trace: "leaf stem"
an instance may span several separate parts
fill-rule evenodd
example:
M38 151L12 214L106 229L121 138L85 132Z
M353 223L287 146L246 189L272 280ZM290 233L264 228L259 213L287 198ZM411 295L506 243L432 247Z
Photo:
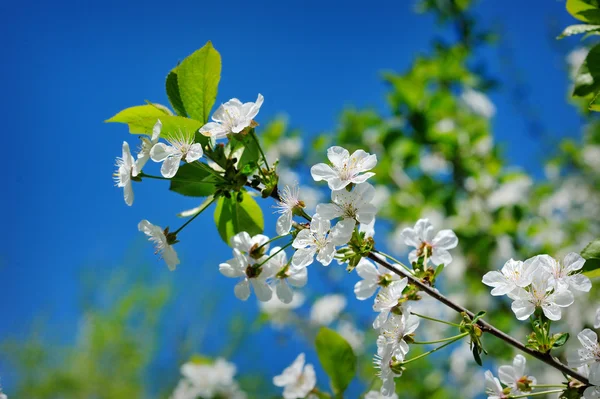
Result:
M254 128L253 128L250 133L256 143L260 153L263 159L265 166L267 170L270 170L267 160L260 143L256 135L255 130Z
M256 249L257 251L261 249L272 242L281 238L288 236L291 233L287 233L285 234L276 236L270 239L261 245Z
M385 253L378 250L374 250L372 251L383 256L396 263L404 268L409 272L412 274L412 270L405 265L400 261L396 259L390 255Z
M158 176L146 174L143 171L139 173L137 177L146 178L148 178L160 180L171 180L170 178L166 178L162 176Z
M416 313L411 311L411 314L424 319L441 323L456 327L460 327L460 325L458 324L442 320L427 316Z
M536 385L530 385L531 388L567 388L567 385L565 384L560 385L546 384L540 384Z
M468 333L462 333L451 340L442 345L422 354L419 355L415 357L402 362L402 365L405 365L422 358L427 356L453 343L469 335Z
M213 195L213 197L207 205L201 210L189 219L180 227L172 234L177 234L190 223L199 215L205 210L215 201L215 197Z
M558 390L554 390L535 392L531 392L526 394L516 395L512 395L508 396L509 399L526 398L532 396L538 396L550 394L563 392L564 389L560 389Z
M431 344L441 343L445 342L459 339L469 334L467 333L461 333L461 334L450 337L432 341L413 341L412 344L420 344L424 345Z
M277 251L276 252L272 254L263 261L260 263L253 266L256 268L260 267L266 263L276 255L288 247L292 244L292 241L290 241L290 242L286 244Z

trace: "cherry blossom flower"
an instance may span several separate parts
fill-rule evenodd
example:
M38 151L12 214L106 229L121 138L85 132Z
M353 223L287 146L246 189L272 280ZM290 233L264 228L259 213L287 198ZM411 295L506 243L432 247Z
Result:
M343 189L351 183L358 184L365 182L368 178L373 176L374 172L365 172L374 168L377 162L376 155L367 153L363 150L356 150L351 156L347 150L338 146L332 146L327 151L327 156L332 165L332 167L322 162L311 167L311 175L315 181L327 181L328 185L331 190L339 190Z
M262 312L267 315L270 323L275 329L281 329L288 324L289 324L293 317L293 310L298 308L303 305L305 298L302 292L297 292L290 303L283 303L277 296L273 296L269 301L265 302L259 301L259 306Z
M198 397L207 397L205 398L220 397L234 399L246 399L246 394L242 392L234 378L236 371L236 366L222 358L217 358L214 362L209 364L189 362L182 365L181 370L182 378L179 382L171 398L172 399L195 399Z
M474 113L489 119L495 115L496 109L494 105L486 95L481 92L471 89L466 89L461 95L461 99L464 104Z
M282 302L287 304L292 302L294 295L294 293L290 286L299 287L305 286L307 282L307 268L296 269L289 266L286 253L279 247L275 247L271 249L270 256L273 256L270 261L272 269L275 273L274 281L275 291L278 297Z
M405 337L412 335L418 327L420 322L419 318L410 314L410 308L405 308L401 315L395 314L391 314L381 328L380 335L385 341L385 345L392 344L393 356L404 358L409 351L409 347L405 339ZM380 343L378 340L378 346Z
M531 258L524 262L511 259L506 262L500 271L490 271L483 276L482 282L490 287L494 287L491 292L491 295L495 296L499 296L507 294L519 287L524 288L531 284L534 275L540 263L534 262L535 258Z
M524 320L533 314L536 308L541 308L545 316L549 319L555 321L560 320L562 315L561 308L570 306L574 301L573 294L567 290L556 290L549 284L549 276L545 271L538 269L534 276L530 287L526 290L519 287L507 295L514 300L511 307L518 320Z
M428 219L419 219L414 228L405 228L401 233L406 245L415 247L416 249L410 252L408 257L411 263L416 261L424 253L425 249L428 249L429 258L435 266L442 264L447 265L452 262L452 257L447 250L455 248L458 244L458 240L454 232L448 229L439 231L434 237L433 232L433 226Z
M273 271L270 267L269 263L259 266L252 257L245 253L234 247L233 252L234 257L226 262L219 265L219 270L224 276L232 278L239 278L240 280L234 288L234 293L237 298L243 301L247 300L250 295L250 285L253 288L256 295L259 300L264 302L270 300L272 296L272 290L266 280L273 276Z
M179 130L179 133L173 136L168 140L171 145L167 145L164 143L158 143L153 146L150 151L150 157L155 162L162 162L161 171L162 176L166 178L171 178L175 176L183 158L188 164L201 158L203 154L202 145L194 142L194 133L185 133Z
M515 395L519 395L527 391L531 391L531 385L536 385L537 381L535 377L525 375L526 358L519 354L515 356L512 365L504 365L499 367L498 374L501 382L511 389L511 393Z
M312 364L305 364L305 354L301 352L291 365L286 368L281 374L273 378L273 385L284 388L283 395L283 399L297 399L304 398L312 391L316 384L316 376L314 368Z
M297 183L291 187L287 185L280 192L280 197L281 201L278 202L276 206L277 210L276 212L280 214L276 224L276 231L278 235L283 235L288 233L292 226L292 220L294 211L305 207L304 202L299 199L299 189Z
M580 367L586 365L589 367L589 373L588 378L590 383L597 386L600 385L600 346L598 343L598 335L593 331L586 328L577 335L577 337L582 347L574 351L567 352L567 361L570 367Z
M253 262L259 260L265 255L269 248L269 244L267 243L270 239L267 236L260 234L254 236L250 236L248 232L241 232L232 237L231 242L231 246L236 249L249 256Z
M141 136L142 143L139 151L137 155L137 159L135 163L136 169L134 176L137 176L142 170L145 165L150 158L150 153L152 149L158 142L161 132L162 126L162 122L158 119L153 128L152 136L150 138L143 136Z
M122 156L116 158L116 165L117 169L113 176L117 187L124 188L124 198L127 205L131 206L134 200L134 196L131 177L138 175L133 156L132 157L128 143L124 141L122 147Z
M394 282L387 287L382 288L376 297L373 306L373 310L379 313L373 324L373 328L380 329L387 319L392 308L398 306L398 301L403 295L403 291L406 287L408 283L408 279L406 277L402 279Z
M565 256L562 263L548 255L538 255L537 260L540 264L550 275L550 283L560 289L570 289L585 292L589 292L591 288L591 282L589 278L579 272L583 267L585 260L578 254L571 252Z
M582 399L600 399L600 386L595 386L593 385L586 388L583 394ZM588 364L585 364L577 368L577 371L583 376L589 379L589 373L590 369Z
M297 249L292 258L292 266L295 268L302 268L308 266L313 262L315 255L317 260L325 266L329 265L333 259L336 251L335 247L346 244L351 238L353 226L349 223L340 220L332 229L329 221L321 218L318 214L313 216L309 229L304 229L299 232L293 242L292 246Z
M200 133L206 136L211 136L214 140L224 138L229 134L236 134L241 132L246 128L251 125L253 120L257 115L264 101L264 97L259 93L256 102L241 103L236 97L221 105L214 113L212 117L213 122L209 122L200 129Z
M370 261L365 258L361 258L356 268L357 273L363 279L354 285L354 292L358 300L364 300L372 296L378 288L387 286L393 282L399 280L400 278L397 274L389 272L388 270L379 265L377 267Z
M333 294L331 295L326 295L316 300L311 309L310 316L310 320L313 324L326 326L335 321L346 306L347 301L343 295L337 294Z
M378 346L378 353L375 355L373 360L375 368L378 369L377 375L382 381L382 385L379 392L386 398L392 397L395 392L395 383L394 378L401 376L401 374L392 369L392 362L397 361L403 361L405 358L398 358L394 356L393 346L390 342L380 347ZM382 340L378 340L378 344L384 341Z
M138 225L138 229L149 237L149 241L153 243L155 247L155 253L165 260L169 270L173 271L180 262L176 252L173 248L172 245L177 242L175 237L168 233L168 228L164 230L160 227L152 224L147 220L142 220Z
M331 220L340 217L345 221L352 225L352 230L357 222L364 224L370 224L374 219L377 209L372 203L375 195L375 188L368 183L360 183L353 190L349 192L345 189L332 191L331 197L332 203L328 204L318 204L316 210L317 214L324 219Z
M353 350L357 354L363 352L364 348L364 332L358 329L352 322L345 320L339 320L337 327L337 332L349 343Z
M488 395L488 399L506 399L509 397L508 394L504 393L504 389L502 387L498 378L494 377L490 370L485 371L485 394Z

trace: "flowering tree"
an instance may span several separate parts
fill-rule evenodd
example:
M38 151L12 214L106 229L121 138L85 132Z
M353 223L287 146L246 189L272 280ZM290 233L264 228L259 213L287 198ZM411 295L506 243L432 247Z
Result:
M400 377L425 362L427 357L459 341L467 340L472 358L482 367L488 353L503 362L509 347L516 351L509 364L499 367L497 375L488 370L482 376L488 398L518 398L556 393L565 398L600 398L600 348L595 331L581 327L565 359L561 351L573 331L559 322L574 313L591 313L589 293L600 266L600 224L591 211L600 209L597 196L582 209L573 197L556 213L557 204L566 200L557 194L576 188L585 194L598 193L598 133L586 136L587 157L567 142L561 154L548 162L549 181L536 186L527 174L506 169L489 130L495 107L482 92L490 80L466 67L472 49L485 44L489 33L478 31L465 3L447 8L425 0L422 8L433 10L442 20L455 22L460 35L457 43L437 46L434 57L420 58L406 74L388 74L390 115L385 117L371 111L347 111L338 132L317 138L313 144L317 160L282 147L301 145L279 125L269 123L262 132L257 120L265 98L259 93L254 103L231 99L212 112L221 73L221 58L210 42L184 60L167 75L166 90L173 110L154 102L125 109L106 121L128 124L130 133L141 135L141 146L135 157L124 141L115 176L116 185L123 188L126 205L134 204L134 184L154 179L170 180L170 190L183 195L206 198L201 205L179 215L188 219L177 228L160 227L144 219L138 225L171 271L180 264L176 245L185 245L184 228L199 215L212 207L217 232L233 251L217 268L223 276L237 279L232 293L245 302L253 293L258 300L281 309L293 308L308 280L308 270L318 266L343 267L359 276L354 291L359 300L373 299L374 358L373 381L364 398L394 397L403 390ZM330 390L316 380L315 370L302 353L278 376L273 376L273 384L282 389L284 399L341 397L357 373L356 347L348 335L323 327L315 335L315 345L321 367L330 378ZM235 367L222 358L212 362L192 361L183 365L173 398L246 397L234 380ZM314 304L311 318L326 326L345 305L344 297L333 296ZM593 47L575 78L576 95L594 94L587 75L595 81ZM568 1L568 11L588 23L599 22L600 9L593 1ZM266 237L260 201L271 202L278 214L275 237ZM395 224L389 235L397 251L384 251L385 241L373 238L382 218ZM491 287L491 296L508 297L514 320L507 319L506 302L489 302L489 314L480 307L484 286ZM557 372L546 379L530 376L524 354L536 359L537 363ZM449 310L443 317L421 311L429 300ZM598 24L567 28L564 35L598 30ZM477 287L458 300L442 292ZM299 186L301 175L310 176L313 187ZM318 190L327 190L324 200L312 201ZM154 163L160 163L160 174L147 173ZM558 226L565 234L560 236L545 234ZM520 340L510 330L521 321ZM406 261L396 259L407 248L411 248ZM589 87L583 94L579 88L584 79ZM434 330L442 335L430 337Z

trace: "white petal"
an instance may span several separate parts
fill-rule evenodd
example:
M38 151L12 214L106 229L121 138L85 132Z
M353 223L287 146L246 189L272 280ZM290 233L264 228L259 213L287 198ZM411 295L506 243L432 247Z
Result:
M364 300L370 298L374 294L378 287L378 285L372 282L365 280L363 280L356 283L354 287L354 292L358 300Z
M347 180L342 180L337 176L327 180L328 185L329 189L334 190L340 190L344 189L349 185L351 181Z
M134 195L131 181L129 181L124 187L124 197L125 203L130 207L133 203L134 199Z
M162 123L159 118L153 127L153 131L151 139L153 143L156 143L161 133L162 125Z
M561 319L561 312L562 314L560 307L553 304L548 304L550 305L542 306L543 313L549 320L557 321Z
M585 263L585 259L580 256L579 254L572 252L565 256L563 263L564 266L569 272L579 270L583 267Z
M588 378L591 384L596 385L600 385L600 363L598 362L594 362L594 363L590 365Z
M370 224L374 219L377 212L377 208L372 204L365 204L367 205L362 206L357 213L357 219L359 223L364 224Z
M568 283L569 281L569 286L573 289L584 292L588 292L591 290L592 284L589 278L586 276L582 274L575 274L577 275L569 276L569 277Z
M377 162L377 158L375 154L369 154L363 150L359 149L354 152L350 158L350 163L354 162L356 164L360 165L360 172L364 171L369 170L375 167Z
M185 159L187 163L190 163L195 161L201 158L203 154L203 152L202 147L200 143L195 143L190 146Z
M315 181L329 180L337 177L337 174L330 166L323 163L319 163L311 167L311 175Z
M179 168L181 160L181 154L175 154L165 159L161 167L161 174L166 178L171 178L175 176Z
M311 231L307 229L302 229L297 235L292 244L293 247L297 249L302 248L313 245L313 239Z
M437 248L446 249L446 250L455 248L458 244L458 239L455 234L452 230L446 229L447 230L442 230L438 232L432 242L432 245Z
M511 308L515 314L518 320L525 320L535 312L535 306L531 302L522 300L517 300L512 303Z
M316 250L313 248L301 248L296 251L293 256L292 261L292 267L299 269L305 267L311 264L313 260Z
M293 270L292 273L287 279L290 284L296 287L302 287L306 285L307 281L307 268L303 268L299 270Z
M263 280L255 278L251 278L250 281L254 289L255 293L257 297L260 301L265 302L269 301L272 297L272 290L270 286Z
M278 235L283 235L288 233L291 229L293 216L291 211L286 211L280 215L276 223L276 231Z
M248 233L244 231L237 234L231 238L231 246L236 249L242 252L249 253L253 245L252 239Z
M570 291L566 290L564 291L559 291L554 293L549 296L548 300L561 307L567 307L571 305L574 301L574 297L572 293Z
M368 173L363 173L354 177L350 179L350 183L351 182L358 185L363 183L371 177L375 175L375 173L371 172L366 172Z
M293 299L293 292L292 290L287 283L283 280L279 280L276 284L276 292L278 297L282 302L286 304L290 303Z
M368 281L376 284L379 278L380 273L379 272L372 262L362 257L361 259L356 267L357 274L362 278Z
M244 301L248 299L250 295L250 285L248 281L248 279L244 279L238 283L234 288L234 292L236 297L241 300Z
M325 266L329 265L333 259L335 254L335 248L332 243L329 243L317 253L317 258L316 256L317 261L318 261Z
M440 248L433 247L432 251L431 260L433 264L438 265L442 264L446 265L450 264L452 260L452 256L451 255L447 250Z
M245 273L243 269L239 267L239 264L236 259L232 259L220 264L219 269L220 273L227 277L233 278L236 277L241 277L245 275Z
M406 228L402 230L401 235L403 238L406 245L418 248L421 244L421 239L418 235L416 230L411 228Z
M333 204L318 204L316 208L316 214L318 214L321 218L331 220L341 216L342 214L341 210L337 205Z
M171 270L172 271L176 269L176 267L180 262L176 252L172 247L171 245L167 245L164 249L162 253L162 256L166 263L170 271Z
M332 165L340 167L345 163L343 162L349 159L350 155L348 151L342 147L338 146L331 146L327 151L327 156Z
M333 244L337 246L344 245L349 242L352 236L356 222L351 219L344 219L336 224L331 231L331 236Z
M200 129L199 131L202 135L211 137L217 139L224 138L230 132L222 124L214 122L209 122Z
M586 328L577 335L578 339L584 348L591 351L595 350L598 345L598 337L595 332L591 330Z
M157 143L157 144L153 146L150 152L150 156L153 161L156 162L161 162L165 160L168 156L172 154L172 148L168 146L164 143Z

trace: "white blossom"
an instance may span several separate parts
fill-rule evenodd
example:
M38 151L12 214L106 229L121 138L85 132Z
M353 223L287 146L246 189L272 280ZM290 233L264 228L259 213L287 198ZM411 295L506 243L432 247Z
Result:
M491 193L487 199L488 206L493 210L497 209L501 207L509 206L525 202L529 197L529 191L533 184L533 182L531 178L527 176L520 176L504 183Z
M292 226L292 221L294 210L304 208L305 204L299 199L299 189L297 183L292 186L286 185L280 192L280 200L275 207L278 208L276 212L280 214L276 224L276 231L278 235L283 235L288 233Z
M172 399L195 399L198 397L204 397L209 398L216 397L232 399L246 399L246 394L242 392L234 378L236 371L236 366L219 357L213 363L205 364L200 364L193 362L189 362L182 365L181 370L182 378L179 382L171 398Z
M138 225L138 229L149 237L149 241L153 243L155 247L155 253L165 260L169 270L173 271L180 262L176 252L167 238L168 231L164 230L160 227L152 224L147 220L142 220Z
M305 364L305 354L301 352L291 365L286 368L281 374L273 378L273 385L284 388L283 395L283 399L297 399L304 398L312 391L316 384L316 375L312 364Z
M536 385L537 381L535 377L525 375L526 358L519 354L513 359L513 364L500 366L498 370L500 381L511 389L511 393L515 395L519 395L523 393L523 389L527 387L529 391L531 385Z
M162 122L158 119L153 128L152 136L150 138L143 136L141 138L142 141L140 149L137 155L137 159L135 163L136 168L134 176L137 176L142 169L150 158L150 153L152 149L158 142L161 132L162 126Z
M375 188L368 183L360 183L353 190L349 192L345 189L332 191L331 197L332 203L317 205L316 212L323 219L331 220L340 217L354 228L356 222L363 224L368 224L372 222L378 209L371 203L375 196Z
M572 350L567 353L567 361L569 366L573 368L579 367L587 365L589 368L589 373L588 378L591 384L598 386L600 383L600 346L598 343L598 335L593 331L586 328L577 335L577 337L582 347L574 351Z
M595 145L587 144L583 149L581 155L583 162L589 166L593 170L596 172L600 172L600 145Z
M322 162L311 167L311 175L315 181L327 181L328 185L331 190L340 190L352 183L359 184L364 182L375 173L371 172L365 172L374 168L377 162L376 155L367 153L363 150L356 150L351 156L347 150L338 146L332 146L327 151L327 156L332 165L332 167Z
M257 297L261 301L267 301L271 299L272 295L272 290L266 280L273 276L275 271L270 261L262 265L260 265L266 258L265 253L269 247L267 243L269 237L259 234L252 237L246 232L241 232L232 237L231 243L233 248L233 258L219 265L219 271L227 277L235 278L239 278L240 280L234 289L235 296L239 299L245 301L250 295L250 285L253 288Z
M290 303L283 303L276 295L266 302L259 301L259 306L262 312L269 316L268 317L270 324L277 329L281 329L291 321L293 316L293 310L299 308L304 303L305 299L304 295L300 292L297 292Z
M200 129L200 133L206 136L211 136L214 140L224 138L229 134L236 134L241 132L246 128L251 125L253 120L257 115L264 101L264 97L259 93L256 102L241 103L236 97L221 105L214 113L212 117L213 122L209 122Z
M404 338L411 335L415 332L419 325L420 321L418 317L410 314L410 308L405 308L401 315L395 314L391 314L381 328L380 335L384 339L385 345L391 344L392 346L393 355L399 358L404 358L409 350L409 346ZM378 347L384 343L378 340Z
M452 257L447 250L455 248L458 244L458 240L454 232L448 229L439 231L434 237L433 225L427 219L419 219L413 228L405 228L401 234L406 245L415 247L416 249L410 252L408 257L410 262L415 262L424 252L428 248L429 257L434 265L438 265L443 264L447 266L452 261Z
M131 206L134 200L134 196L131 177L138 175L133 156L132 157L128 143L124 141L122 147L122 156L116 158L116 165L117 169L113 175L117 187L124 188L124 198L127 205Z
M345 320L340 320L337 327L337 331L350 345L355 353L362 353L364 349L364 332L358 329L352 322Z
M534 274L539 266L538 262L534 262L534 257L524 262L511 259L506 262L500 271L490 271L483 276L482 282L490 287L494 287L491 292L491 295L496 296L506 295L519 287L524 288L531 284Z
M550 275L550 283L560 289L570 289L585 292L589 292L591 288L591 282L589 278L578 272L583 268L585 261L579 254L572 252L564 257L562 263L548 255L540 255L537 257L540 264Z
M295 268L302 268L308 266L313 262L315 255L317 260L325 266L329 265L333 259L336 251L335 247L346 244L350 240L353 229L352 225L343 221L338 222L332 229L329 221L321 218L318 214L313 216L309 229L304 229L299 232L293 242L292 246L297 249L292 258L292 266Z
M404 358L395 358L392 344L388 344L380 348L378 344L378 352L375 356L373 361L376 369L378 369L377 376L382 380L382 384L380 391L384 398L390 398L395 392L395 383L394 378L401 376L401 373L396 373L391 367L392 361L403 361ZM378 340L378 343L384 340Z
M290 286L299 287L305 286L307 282L307 268L293 268L288 264L287 255L280 247L274 247L270 252L269 256L273 256L270 261L271 269L275 274L274 281L275 291L279 299L284 303L290 303L293 299L294 293Z
M583 394L582 399L600 399L600 386L595 386L593 385L586 388ZM590 369L588 364L585 364L577 368L578 373L589 379L589 373Z
M347 302L345 296L338 294L333 294L331 295L326 295L316 300L313 305L310 312L310 320L313 324L326 326L330 324L335 320L336 320L345 307Z
M180 166L182 159L189 163L193 162L201 158L203 154L202 145L194 142L194 133L186 133L180 131L168 139L169 145L162 143L158 143L153 146L150 151L150 157L155 162L162 162L161 171L162 176L166 178L171 178L175 176Z
M464 104L474 113L489 119L495 115L496 109L494 105L486 95L478 91L471 89L466 89L461 95L461 99Z
M373 310L379 313L373 324L373 328L378 329L382 326L389 316L391 309L398 305L398 301L403 295L403 291L406 287L408 283L408 279L406 277L402 279L394 282L388 286L381 289L375 299L373 307Z
M567 290L556 290L550 285L548 273L539 268L534 274L531 285L527 289L517 288L512 292L507 295L514 300L511 307L518 320L524 320L533 314L536 308L541 308L545 316L549 319L555 321L560 320L562 315L561 308L570 306L574 301L573 294Z
M398 396L394 391L391 396L384 396L381 392L377 391L369 391L364 397L364 399L398 399Z
M485 371L485 394L488 395L488 399L505 399L509 397L507 394L505 394L498 378L494 377L490 370Z
M372 262L365 258L361 258L361 259L356 267L357 274L363 279L354 285L354 292L358 300L364 300L372 296L380 286L386 286L395 281L399 280L400 278L397 274L389 272L388 270L379 265L376 267Z

